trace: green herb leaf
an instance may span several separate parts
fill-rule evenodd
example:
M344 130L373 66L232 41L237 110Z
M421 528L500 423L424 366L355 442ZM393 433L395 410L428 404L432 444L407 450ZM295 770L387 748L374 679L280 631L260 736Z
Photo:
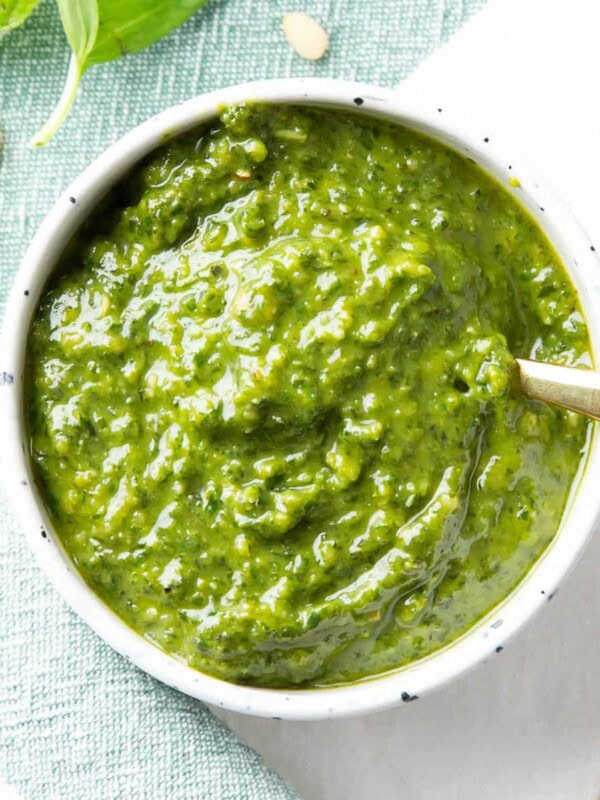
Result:
M64 121L74 101L82 75L91 65L104 63L145 48L169 33L184 22L208 0L109 0L57 0L64 29L72 51L70 66L62 95L52 115L30 143L34 147L41 146L49 141Z
M11 30L21 25L31 14L38 4L40 0L0 0L0 37Z

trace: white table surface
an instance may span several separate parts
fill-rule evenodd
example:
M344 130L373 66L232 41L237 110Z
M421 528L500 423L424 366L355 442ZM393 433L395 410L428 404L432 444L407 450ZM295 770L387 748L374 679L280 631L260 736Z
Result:
M600 793L600 535L596 536L553 600L497 657L452 685L409 706L358 719L316 723L293 723L249 718L226 712L218 714L298 789L304 800L598 800ZM490 5L398 89L407 97L473 114L478 123L489 121L490 129L516 141L527 161L550 180L600 246L600 205L596 191L600 181L600 0L491 0Z

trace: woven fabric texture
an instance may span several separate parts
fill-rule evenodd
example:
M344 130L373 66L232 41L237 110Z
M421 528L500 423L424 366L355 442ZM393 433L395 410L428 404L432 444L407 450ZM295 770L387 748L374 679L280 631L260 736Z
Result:
M27 244L57 195L76 174L113 141L147 116L201 92L250 79L305 75L338 77L394 85L462 23L485 0L212 0L182 28L141 54L89 70L68 121L52 143L40 151L27 150L26 143L48 115L60 93L70 56L53 0L45 0L26 24L0 41L0 126L4 141L0 164L0 309L4 309L7 292ZM6 501L0 504L0 774L28 800L189 800L198 798L248 800L297 797L293 791L202 705L154 681L110 650L61 601L31 558ZM294 55L280 31L283 12L302 9L319 19L330 34L330 53L319 63L308 63Z

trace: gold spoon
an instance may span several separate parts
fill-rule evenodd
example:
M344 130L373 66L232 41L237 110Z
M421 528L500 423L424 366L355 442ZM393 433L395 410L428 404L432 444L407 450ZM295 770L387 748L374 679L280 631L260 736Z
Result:
M600 421L600 371L588 370L582 370L570 367L559 366L530 360L516 359L522 391L529 397L558 405L585 415Z

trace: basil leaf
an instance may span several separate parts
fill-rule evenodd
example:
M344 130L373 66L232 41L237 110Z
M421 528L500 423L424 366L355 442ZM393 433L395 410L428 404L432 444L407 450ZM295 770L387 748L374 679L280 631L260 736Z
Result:
M57 131L70 110L83 74L90 66L114 60L124 55L144 49L172 31L196 12L208 0L57 0L64 30L72 50L72 56L63 92L57 105L49 119L31 142L31 146L37 147L47 143Z
M11 30L21 25L31 14L38 4L40 0L0 0L0 37Z
M113 60L127 53L135 53L149 46L172 31L188 19L204 4L207 0L127 0L98 0L99 16L100 23L95 43L88 56L89 64L95 64ZM59 6L66 3L70 5L77 4L76 0L59 0Z
M99 3L94 0L90 2L77 2L77 0L57 0L64 30L74 55L82 68L89 53L93 48L99 31Z

